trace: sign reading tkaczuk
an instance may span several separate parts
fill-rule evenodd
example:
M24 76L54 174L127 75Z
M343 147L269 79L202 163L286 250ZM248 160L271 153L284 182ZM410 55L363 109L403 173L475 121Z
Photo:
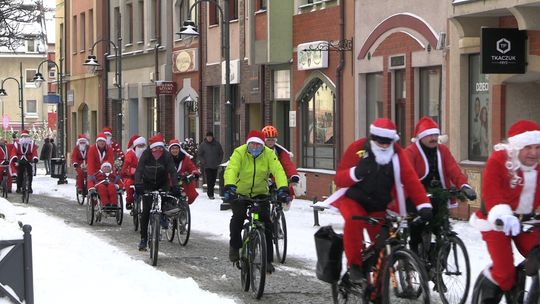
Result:
M521 74L525 73L526 63L526 58L525 45L527 37L526 32L513 28L481 28L481 48L482 68L481 70L483 74Z

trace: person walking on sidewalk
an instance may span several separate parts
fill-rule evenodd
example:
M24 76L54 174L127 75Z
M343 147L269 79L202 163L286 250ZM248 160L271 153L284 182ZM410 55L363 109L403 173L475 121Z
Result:
M207 194L209 199L214 199L214 190L217 173L218 168L221 163L223 159L223 150L221 145L214 137L213 133L210 131L208 131L205 138L199 147L198 152L198 158L201 162L201 165L204 169L204 175L206 180L207 188Z
M50 175L51 152L52 146L49 138L45 138L44 140L44 144L41 150L40 155L40 160L44 161L44 166L46 171L46 175Z

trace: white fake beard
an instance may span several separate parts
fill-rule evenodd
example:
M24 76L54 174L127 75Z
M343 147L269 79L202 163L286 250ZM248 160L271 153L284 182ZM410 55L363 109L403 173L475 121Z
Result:
M31 138L21 138L20 140L21 144L30 144L32 140Z
M134 151L138 159L139 158L140 158L142 154L146 148L135 147Z
M387 148L382 148L377 145L374 141L371 141L371 149L375 156L375 161L376 159L377 164L384 165L388 164L393 159L391 158L395 155L393 143Z
M80 151L85 151L86 150L86 146L88 145L84 144L79 144L78 146Z
M108 136L107 135L106 140L107 145L111 145L112 141L112 137Z

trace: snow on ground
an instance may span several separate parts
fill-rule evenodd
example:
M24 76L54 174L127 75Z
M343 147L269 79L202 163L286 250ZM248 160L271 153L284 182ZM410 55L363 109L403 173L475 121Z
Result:
M77 299L81 303L93 301L82 296L89 290L82 282L96 281L95 287L102 285L109 286L109 282L115 282L114 288L110 289L109 294L99 297L111 302L121 297L121 302L127 302L129 297L139 303L143 300L176 299L178 294L190 294L191 302L209 303L232 302L199 289L192 279L177 279L155 269L143 262L134 260L114 247L86 232L66 225L60 220L47 216L33 208L13 208L23 222L33 225L34 259L34 277L36 292L36 299L43 299L42 303L60 303L57 298L59 294L62 299ZM288 255L303 259L308 267L315 269L316 255L313 235L320 227L314 227L313 211L310 206L313 202L305 200L294 200L291 208L286 214L288 233ZM230 211L219 211L220 199L210 200L199 188L200 196L191 206L192 218L192 230L208 233L226 245L229 239L229 227ZM471 291L477 274L491 262L480 233L465 222L457 221L452 225L467 246L471 264ZM74 180L70 179L68 185L57 185L55 180L39 172L33 183L34 193L39 194L70 199L76 204ZM321 225L333 225L337 231L343 230L343 218L334 211L327 210L319 213L319 221ZM276 265L278 270L287 271L298 271L284 265ZM148 285L144 290L130 287ZM516 262L523 259L520 255L516 254ZM134 291L118 293L117 290L129 290ZM139 278L145 278L140 282L133 282ZM4 205L4 201L0 201L0 206ZM126 221L124 225L129 225L130 221ZM134 272L142 275L133 276Z

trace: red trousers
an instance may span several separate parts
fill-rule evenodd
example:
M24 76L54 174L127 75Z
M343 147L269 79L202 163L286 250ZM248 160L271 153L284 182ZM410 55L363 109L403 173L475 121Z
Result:
M134 184L134 180L130 178L125 178L124 181L124 187L126 191L126 203L128 204L132 204L134 201L134 190L131 186Z
M509 291L514 285L516 276L512 248L512 239L520 254L525 257L536 246L540 245L540 228L536 228L529 232L523 232L514 237L506 236L503 232L493 231L482 232L482 236L486 244L493 263L491 270L491 276L503 291Z
M76 169L76 188L82 190L84 185L85 174L84 173L80 166L79 165Z
M109 204L116 205L118 201L117 196L117 191L115 185L116 184L110 183L107 184L104 183L100 184L95 187L100 199L102 206Z
M342 197L333 205L340 210L345 222L344 229L344 249L347 260L347 264L350 268L351 265L362 265L362 252L364 236L363 232L366 228L371 241L373 242L376 236L381 229L381 225L374 225L368 224L364 221L360 220L352 220L353 215L365 216L382 217L384 216L385 212L377 212L369 213L357 202L347 197Z

